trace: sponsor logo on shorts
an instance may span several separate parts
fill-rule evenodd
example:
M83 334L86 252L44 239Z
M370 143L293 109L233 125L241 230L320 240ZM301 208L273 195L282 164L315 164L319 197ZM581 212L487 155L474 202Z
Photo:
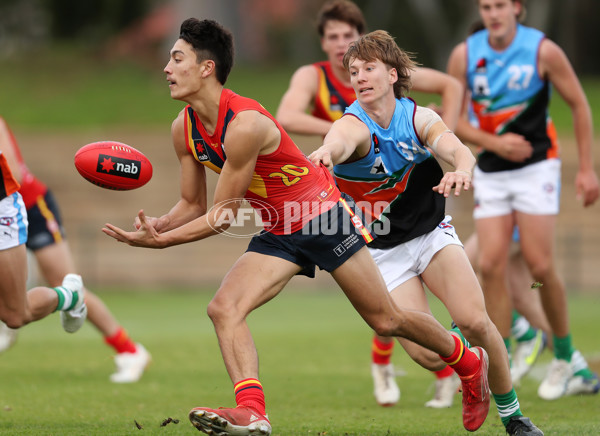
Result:
M356 234L351 234L340 244L336 246L333 250L335 254L339 257L341 257L348 249L360 241L359 236Z
M12 241L16 236L14 227L12 227L16 221L14 217L0 217L0 226L2 226L0 229L0 238L3 242L8 241Z
M545 183L543 186L543 190L547 193L552 193L555 191L555 187L554 184L550 183Z
M343 245L340 244L334 248L334 252L339 258L345 251L346 253L346 249L343 246Z
M103 154L99 154L96 171L103 174L109 174L131 179L139 179L141 168L141 162L137 160L127 159L117 157Z
M13 217L0 217L0 225L3 226L11 226L15 222L15 218Z

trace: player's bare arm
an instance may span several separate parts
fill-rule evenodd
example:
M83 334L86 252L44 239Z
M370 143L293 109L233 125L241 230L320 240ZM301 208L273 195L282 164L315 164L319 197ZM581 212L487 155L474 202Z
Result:
M582 199L584 206L588 206L594 204L600 196L600 190L597 176L594 170L594 165L592 149L593 137L593 126L590 106L576 74L563 50L557 44L545 38L540 45L539 70L541 75L547 78L571 109L574 129L578 149L579 167L576 177L576 188L578 197Z
M462 114L459 118L455 132L462 141L492 152L505 159L516 162L522 162L529 158L533 152L533 148L530 143L521 135L509 132L501 135L496 135L474 127L470 124L466 116L466 108L469 103L469 95L467 90L466 81L467 50L466 43L463 42L454 48L450 56L447 68L448 74L457 79L465 89Z
M433 190L447 197L453 189L454 193L457 197L462 190L467 190L471 187L472 170L475 165L476 160L468 147L461 143L454 133L449 129L437 113L428 108L418 106L415 115L415 127L423 143L432 150L438 158L455 168L455 170L446 172L437 186L433 187Z
M180 226L159 234L144 218L140 211L140 220L142 225L137 232L127 232L109 224L103 230L106 234L130 245L151 248L164 248L204 239L227 229L231 223L229 217L236 216L240 204L250 184L254 171L257 157L262 151L265 155L275 149L275 135L272 130L277 131L274 123L256 111L248 111L240 113L229 125L227 137L224 145L228 155L219 177L214 197L214 207L205 214Z
M145 217L146 221L151 224L158 233L161 233L173 229L206 213L207 196L206 195L206 179L204 166L197 163L192 156L187 150L184 133L184 112L182 111L174 121L171 128L171 135L175 151L180 163L180 176L181 198L168 213L160 217ZM136 216L134 223L134 228L139 229L141 225L139 218Z
M420 67L415 69L411 75L412 87L414 91L441 95L441 115L442 119L451 130L455 130L460 116L462 105L462 99L464 94L463 85L455 78L449 75L433 69Z
M325 138L322 146L309 155L309 159L316 165L323 164L332 172L333 166L351 160L359 159L368 153L370 146L370 133L368 127L361 121L353 116L344 116L335 122Z
M290 86L283 96L277 111L276 117L284 129L292 133L324 136L328 131L332 123L328 121L315 117L308 112L314 103L318 90L318 73L316 69L313 65L305 65L297 70L293 75L290 81Z

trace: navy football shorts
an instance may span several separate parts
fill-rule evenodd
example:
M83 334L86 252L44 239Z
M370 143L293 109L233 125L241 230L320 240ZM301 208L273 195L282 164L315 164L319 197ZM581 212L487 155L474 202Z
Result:
M36 204L27 209L29 223L28 228L28 239L26 245L28 249L34 251L59 242L63 240L65 235L60 216L58 205L51 191L47 191L43 197L38 197Z
M264 231L253 237L248 247L247 251L278 257L299 265L303 269L298 274L305 275L312 278L315 276L315 267L331 272L340 266L375 237L364 227L362 217L352 198L342 193L342 197L334 207L309 221L303 228L291 234L277 235Z

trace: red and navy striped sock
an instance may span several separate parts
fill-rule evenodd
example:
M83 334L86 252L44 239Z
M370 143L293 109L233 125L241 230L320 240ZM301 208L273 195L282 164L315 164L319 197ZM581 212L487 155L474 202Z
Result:
M254 408L260 413L264 415L266 414L265 407L265 401L264 394L261 383L256 378L249 378L240 381L234 385L235 398L237 406L245 406Z
M452 335L455 342L455 351L449 356L444 357L440 355L440 358L456 371L457 374L462 377L467 377L475 374L480 366L478 357L468 348L464 344L458 336Z

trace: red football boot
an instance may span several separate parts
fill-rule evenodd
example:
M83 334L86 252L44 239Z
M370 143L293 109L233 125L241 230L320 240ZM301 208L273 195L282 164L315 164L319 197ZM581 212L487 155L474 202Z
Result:
M220 436L248 436L261 435L266 436L270 435L272 430L268 418L260 413L252 407L240 406L235 408L224 408L214 409L199 407L192 409L189 414L189 418L192 424L199 430L209 435Z
M480 347L474 347L469 349L479 356L480 366L476 373L471 376L464 377L460 377L462 385L463 423L465 429L472 432L477 430L484 423L489 411L490 403L490 392L488 380L488 370L489 360L486 351Z

